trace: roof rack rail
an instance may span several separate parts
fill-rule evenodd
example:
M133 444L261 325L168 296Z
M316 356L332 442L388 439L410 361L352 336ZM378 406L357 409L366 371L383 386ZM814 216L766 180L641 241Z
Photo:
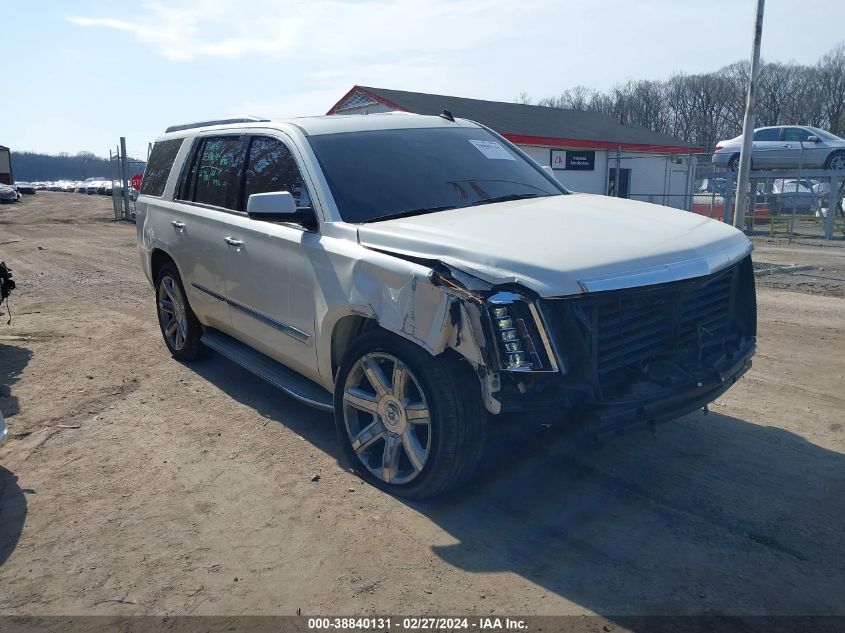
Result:
M208 126L230 124L264 122L270 121L270 119L263 118L252 116L243 116L234 118L211 120L179 125L170 126L166 128L165 133L180 131Z

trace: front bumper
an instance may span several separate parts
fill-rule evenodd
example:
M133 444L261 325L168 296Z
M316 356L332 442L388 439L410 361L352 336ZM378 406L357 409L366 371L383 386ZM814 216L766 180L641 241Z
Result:
M617 404L610 402L601 404L584 411L590 434L597 437L602 437L618 433L629 428L651 426L683 416L708 405L734 385L752 366L751 358L755 351L755 345L751 344L738 358L722 367L713 367L714 378L707 383L690 384L687 388L654 400L639 403L625 402Z
M682 417L711 403L734 385L752 366L752 358L756 349L756 340L750 339L745 346L720 363L689 368L691 377L682 383L660 385L647 381L632 385L627 393L614 399L575 403L564 397L546 399L524 397L504 403L504 412L516 422L533 422L567 427L577 435L599 439L629 430L648 427ZM564 392L557 391L556 395L565 396Z
M719 152L713 154L711 158L712 164L722 166L727 166L729 163L733 153L727 152Z
M553 421L601 435L640 424L653 424L682 416L715 400L749 369L756 346L756 303L752 262L750 257L711 275L650 286L585 294L580 296L544 300L541 304L544 322L565 371L561 373L525 373L501 378L501 390L496 395L503 413L536 414L537 420Z

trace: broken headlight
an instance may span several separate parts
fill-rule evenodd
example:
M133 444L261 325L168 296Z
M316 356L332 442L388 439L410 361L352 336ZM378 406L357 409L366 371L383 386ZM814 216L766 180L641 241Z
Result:
M487 299L487 310L491 323L501 369L507 371L559 371L554 352L539 313L531 301L511 292L498 292Z

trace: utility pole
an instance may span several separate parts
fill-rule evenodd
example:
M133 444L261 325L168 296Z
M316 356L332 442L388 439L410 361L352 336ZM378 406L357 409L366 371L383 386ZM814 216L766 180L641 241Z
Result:
M743 137L738 170L734 220L734 226L741 230L745 230L746 191L748 187L755 119L754 113L755 101L760 62L760 50L763 24L764 6L765 0L757 0L756 16L754 30L751 65L746 107L743 126Z
M128 182L128 158L126 152L126 141L125 137L120 137L120 151L122 158L120 167L121 167L122 192L123 202L123 220L128 220L130 218Z

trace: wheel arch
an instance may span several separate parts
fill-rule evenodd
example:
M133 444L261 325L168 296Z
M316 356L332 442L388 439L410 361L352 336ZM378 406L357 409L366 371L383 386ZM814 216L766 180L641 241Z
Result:
M728 160L727 164L729 169L734 170L738 170L738 168L740 157L740 152L734 152Z
M153 284L155 284L159 272L166 263L171 263L176 264L175 260L165 251L159 248L155 248L151 251L150 258L150 271ZM178 271L178 264L177 266L176 266Z
M383 329L374 317L369 317L357 314L347 314L336 321L332 329L330 340L330 365L332 380L336 377L338 369L347 351L362 334L370 329L377 328Z

